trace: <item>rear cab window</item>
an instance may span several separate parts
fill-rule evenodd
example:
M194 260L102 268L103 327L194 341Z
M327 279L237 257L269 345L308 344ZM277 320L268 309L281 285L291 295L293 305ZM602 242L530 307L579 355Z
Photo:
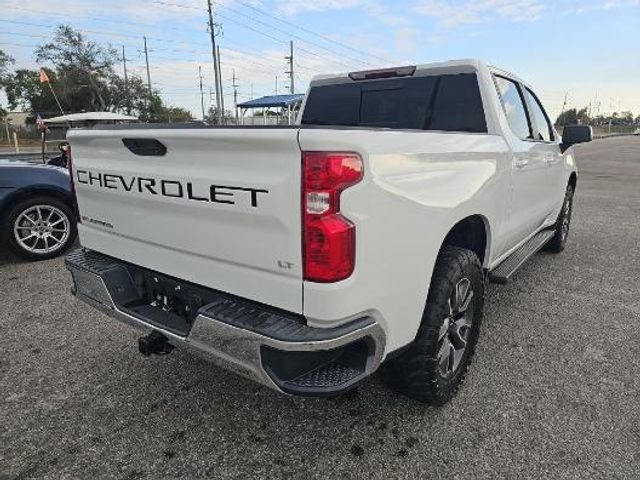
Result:
M474 72L465 74L436 75L378 80L358 81L321 86L315 86L310 89L301 121L302 125L369 127L480 133L487 133L487 126L477 76Z

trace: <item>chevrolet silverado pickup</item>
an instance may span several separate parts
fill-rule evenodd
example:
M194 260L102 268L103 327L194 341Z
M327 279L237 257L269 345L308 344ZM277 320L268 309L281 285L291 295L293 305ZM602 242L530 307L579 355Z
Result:
M197 124L177 125L100 126L70 131L72 186L77 199L78 230L82 248L66 257L75 296L104 313L144 330L137 345L143 354L166 354L178 346L283 393L322 396L344 392L379 369L384 380L398 392L435 406L446 403L461 385L478 341L487 281L505 283L523 262L543 247L552 252L562 252L567 239L577 178L573 144L591 140L590 126L570 126L559 136L532 87L516 76L473 59L314 77L295 125L284 127L217 127Z

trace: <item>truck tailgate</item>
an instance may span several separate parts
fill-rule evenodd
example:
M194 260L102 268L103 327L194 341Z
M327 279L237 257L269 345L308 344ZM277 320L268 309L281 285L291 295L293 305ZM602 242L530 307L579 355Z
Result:
M135 129L73 130L68 136L72 149L73 171L81 220L79 231L81 243L84 247L185 280L302 314L302 278L300 192L301 160L297 129L191 128L159 129ZM144 148L158 146L157 141L166 147L165 155L150 155Z

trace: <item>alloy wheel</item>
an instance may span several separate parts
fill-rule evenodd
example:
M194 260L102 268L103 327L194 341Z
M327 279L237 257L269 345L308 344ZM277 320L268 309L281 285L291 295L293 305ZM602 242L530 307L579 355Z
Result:
M19 214L14 223L14 237L18 245L26 251L36 254L46 254L56 251L64 246L71 232L71 224L69 219L63 211L51 205L42 204L31 206Z
M450 377L457 371L466 350L468 336L472 325L473 313L473 306L472 301L474 293L471 281L466 277L457 282L448 301L448 315L444 320L439 332L437 361L441 376Z
M564 202L562 215L561 232L561 237L563 241L568 236L570 225L571 216L572 210L572 199L570 195L568 195Z

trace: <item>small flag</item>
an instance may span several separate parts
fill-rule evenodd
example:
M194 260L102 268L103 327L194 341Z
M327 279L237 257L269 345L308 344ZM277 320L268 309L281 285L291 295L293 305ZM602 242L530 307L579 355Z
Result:
M50 81L46 73L43 69L40 69L39 80L40 83L50 83Z
M40 115L41 114L37 114L36 121L37 126L39 130L45 130L46 128L44 121Z

